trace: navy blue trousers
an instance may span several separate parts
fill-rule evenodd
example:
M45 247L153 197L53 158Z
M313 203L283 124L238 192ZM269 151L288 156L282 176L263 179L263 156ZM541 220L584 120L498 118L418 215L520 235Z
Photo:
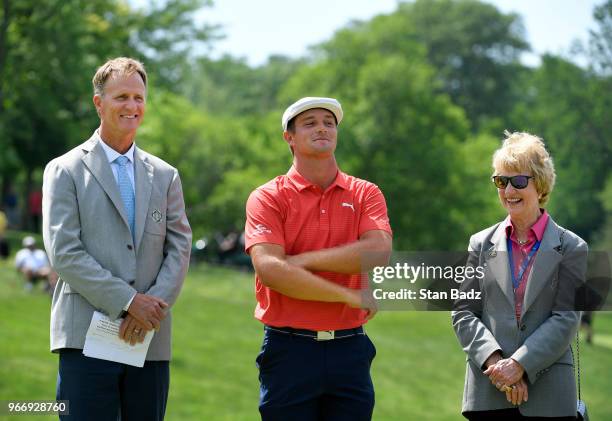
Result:
M266 330L261 351L256 360L260 373L260 397L259 410L263 421L341 421L345 420L358 421L371 421L374 404L374 390L370 374L371 363L376 353L375 347L366 335L358 335L350 337L325 341Z
M85 357L80 349L62 349L59 356L59 367L57 383L57 400L69 400L69 416L60 416L61 420L78 421L82 420L93 421L130 421L141 420L160 421L164 418L169 386L169 361L146 361L143 368L93 358Z

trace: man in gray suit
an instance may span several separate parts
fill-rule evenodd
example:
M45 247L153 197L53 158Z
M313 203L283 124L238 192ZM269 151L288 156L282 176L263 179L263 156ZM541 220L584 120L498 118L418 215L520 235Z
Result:
M116 58L99 67L93 79L95 107L100 118L100 126L86 142L50 162L44 172L43 231L45 246L52 265L60 276L51 303L51 351L59 353L57 399L69 400L70 420L115 420L119 414L122 420L161 420L164 416L169 384L169 360L171 356L171 306L175 303L187 271L191 246L191 230L186 217L180 177L175 168L136 147L134 139L145 113L147 76L142 64L130 58ZM143 368L86 357L82 353L87 330L95 310L105 313L113 320L124 316L119 335L131 344L142 342L147 331L156 329Z

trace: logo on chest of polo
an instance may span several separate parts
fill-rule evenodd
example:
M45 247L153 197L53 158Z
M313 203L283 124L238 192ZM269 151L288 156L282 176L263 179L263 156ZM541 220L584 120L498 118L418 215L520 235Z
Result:
M344 202L342 202L341 206L343 207L347 207L351 209L354 213L355 211L354 207L352 203Z

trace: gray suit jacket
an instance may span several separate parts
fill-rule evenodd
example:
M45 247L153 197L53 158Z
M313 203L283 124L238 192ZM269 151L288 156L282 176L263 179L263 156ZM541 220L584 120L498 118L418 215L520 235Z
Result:
M52 265L60 276L52 299L51 320L51 350L56 351L62 348L83 348L86 334L94 310L101 311L113 319L118 317L133 294L138 292L162 298L171 306L175 303L188 268L191 245L191 230L186 217L181 184L177 170L161 160L137 148L134 153L135 199L135 245L132 239L124 206L111 168L97 136L92 136L88 141L50 162L44 171L43 198L43 234L45 246ZM155 334L147 354L147 360L169 360L171 356L171 316L170 311Z
M481 301L458 300L451 315L454 330L467 356L466 370L462 411L481 411L514 407L505 399L505 394L497 390L483 373L485 360L498 349L505 358L512 357L524 367L528 380L529 400L519 406L520 413L527 416L576 416L576 392L572 356L570 347L579 324L580 312L572 311L575 288L585 280L588 245L577 235L560 227L550 217L529 275L519 326L515 316L514 295L507 253L506 235L503 224L498 224L474 235L470 238L468 265L475 267L479 265L485 269L483 279L472 278L463 282L462 289L476 289L482 292Z

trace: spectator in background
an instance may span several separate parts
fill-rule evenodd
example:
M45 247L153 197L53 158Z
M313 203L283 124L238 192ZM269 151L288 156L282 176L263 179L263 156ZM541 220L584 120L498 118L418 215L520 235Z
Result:
M19 250L15 258L15 263L16 269L24 275L26 282L25 289L30 291L38 280L46 280L45 291L53 291L57 278L54 272L51 268L45 252L41 249L37 249L36 244L36 240L31 236L27 236L22 240L23 249Z
M3 204L6 215L9 228L14 228L18 227L19 223L18 208L18 199L13 187L9 184L7 189L4 194L4 199Z
M232 230L228 234L224 236L222 235L218 238L219 242L218 251L218 256L220 263L224 264L227 263L231 263L232 257L237 254L243 255L241 246L240 248L240 231Z
M0 207L0 259L6 259L10 253L8 243L5 238L5 234L7 226L7 219L5 214L3 211L2 207Z
M586 330L586 342L591 345L593 341L593 311L583 311L581 318L581 329Z
M37 187L33 190L32 190L28 196L28 207L29 225L32 231L39 233L41 230L41 225L40 225L42 213L42 193L39 187Z

